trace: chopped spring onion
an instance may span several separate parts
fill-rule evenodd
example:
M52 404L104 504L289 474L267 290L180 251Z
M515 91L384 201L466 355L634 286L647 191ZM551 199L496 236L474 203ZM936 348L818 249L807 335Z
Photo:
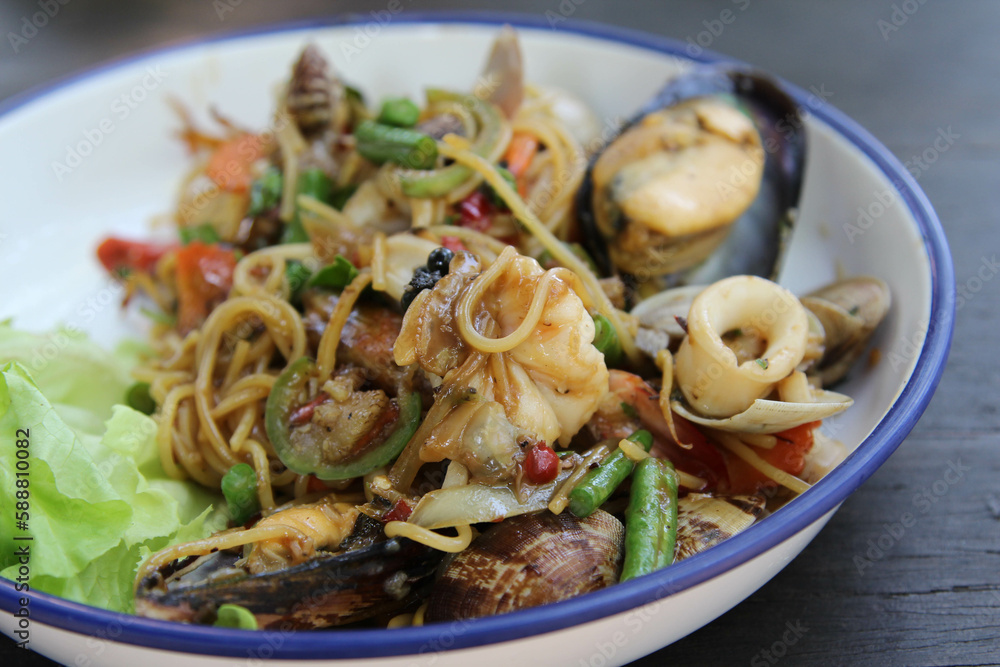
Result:
M359 273L356 267L348 260L341 255L337 255L332 263L317 271L307 282L307 287L317 287L335 290L341 290L351 283Z

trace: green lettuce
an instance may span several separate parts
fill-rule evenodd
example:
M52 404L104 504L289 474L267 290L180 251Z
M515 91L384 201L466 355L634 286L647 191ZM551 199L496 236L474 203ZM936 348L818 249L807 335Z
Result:
M133 609L132 582L142 557L175 542L199 539L223 527L226 519L220 497L196 485L169 478L161 467L155 441L156 423L149 417L120 403L131 381L128 370L135 361L136 348L125 348L111 354L81 336L63 332L42 336L15 331L5 323L0 328L0 473L0 576L16 579L18 566L14 554L18 546L30 545L30 588L96 606L127 612ZM17 526L17 430L28 430L30 508L27 533ZM14 537L29 535L34 539L14 541Z

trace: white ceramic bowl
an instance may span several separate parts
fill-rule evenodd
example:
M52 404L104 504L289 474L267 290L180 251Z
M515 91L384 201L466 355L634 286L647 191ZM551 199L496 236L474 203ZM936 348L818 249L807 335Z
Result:
M942 371L952 330L954 281L947 244L931 206L901 164L867 133L823 101L791 87L808 115L808 169L798 228L781 281L799 293L832 280L838 272L879 275L892 287L894 307L875 339L884 359L843 388L857 400L851 411L827 423L827 430L855 450L846 461L802 496L724 544L646 577L558 604L470 622L405 629L258 633L173 624L111 613L40 594L32 595L31 648L67 664L159 665L180 659L192 666L274 657L301 664L367 658L372 665L622 664L656 650L716 618L760 587L804 548L849 493L874 472L912 428L927 403ZM272 107L274 86L283 81L302 44L313 40L330 56L337 71L375 98L388 93L419 95L424 85L469 89L500 22L519 26L530 81L560 85L581 95L605 120L626 118L669 77L689 64L679 43L593 24L571 24L557 32L535 17L381 14L348 21L294 25L163 49L114 63L5 104L0 120L3 217L0 274L4 291L1 317L14 316L21 327L43 330L62 322L81 326L107 345L142 332L116 309L119 294L92 257L97 240L108 233L147 234L150 217L169 211L177 182L188 164L183 147L170 133L177 123L165 100L172 94L200 112L212 104L247 127L266 127ZM18 597L9 581L1 581L0 607L13 612ZM0 627L11 636L15 620L5 612Z

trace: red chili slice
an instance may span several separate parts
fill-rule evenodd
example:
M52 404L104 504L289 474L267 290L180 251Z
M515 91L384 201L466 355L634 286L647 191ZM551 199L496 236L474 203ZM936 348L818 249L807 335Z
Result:
M393 507L384 517L384 522L395 521L406 521L412 513L412 508L404 500L400 499L395 504Z

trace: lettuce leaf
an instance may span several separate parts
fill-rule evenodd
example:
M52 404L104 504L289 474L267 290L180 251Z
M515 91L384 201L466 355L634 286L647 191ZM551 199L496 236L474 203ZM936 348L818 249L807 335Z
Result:
M226 517L220 497L196 485L168 478L160 464L155 442L156 424L151 418L119 403L131 381L128 374L132 353L109 353L84 338L67 334L60 338L15 332L7 325L0 325L0 392L0 508L0 576L15 578L17 569L13 555L17 546L30 545L31 588L81 602L118 611L132 611L132 581L142 557L173 543L200 538L224 527ZM20 530L15 521L17 428L29 430L29 531ZM32 541L14 541L14 536L32 535Z

